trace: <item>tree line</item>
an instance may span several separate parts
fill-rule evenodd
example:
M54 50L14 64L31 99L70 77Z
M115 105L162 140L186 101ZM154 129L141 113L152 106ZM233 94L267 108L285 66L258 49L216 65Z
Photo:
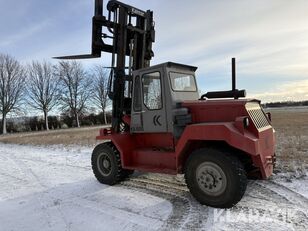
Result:
M262 104L262 106L266 108L283 107L293 107L304 106L308 106L308 101L283 101L279 102L273 102Z
M27 65L23 65L16 59L10 55L6 54L0 54L0 112L2 116L2 121L1 125L3 134L7 134L7 115L14 113L19 113L25 111L29 111L29 108L36 112L41 112L44 116L45 129L49 130L48 122L50 110L55 110L63 114L69 115L74 121L74 126L80 127L80 117L95 107L102 112L105 125L107 122L106 108L110 105L107 94L108 80L108 75L106 70L102 65L97 65L87 70L78 61L61 61L54 65L49 62L43 61L32 61L32 63Z

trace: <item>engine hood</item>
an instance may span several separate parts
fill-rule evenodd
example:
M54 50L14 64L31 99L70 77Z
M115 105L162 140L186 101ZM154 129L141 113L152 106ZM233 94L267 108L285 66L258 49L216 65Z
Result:
M181 103L181 107L188 108L190 114L192 118L192 123L211 122L229 122L234 121L236 117L243 116L247 116L247 111L245 107L246 103L250 102L259 103L261 101L254 99L226 99L218 100L204 100L184 101Z

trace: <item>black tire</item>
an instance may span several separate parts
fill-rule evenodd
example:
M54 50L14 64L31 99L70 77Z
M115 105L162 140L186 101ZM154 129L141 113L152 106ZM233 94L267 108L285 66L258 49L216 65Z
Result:
M247 185L247 175L242 163L238 159L230 153L226 153L216 149L204 148L195 151L190 155L185 165L185 179L188 187L191 193L201 204L219 208L230 208L239 202L245 193Z
M122 170L120 154L119 153L115 146L110 142L106 142L96 146L93 151L91 160L93 173L99 182L104 184L111 185L117 184L118 182L122 180L124 175L125 175L123 168Z

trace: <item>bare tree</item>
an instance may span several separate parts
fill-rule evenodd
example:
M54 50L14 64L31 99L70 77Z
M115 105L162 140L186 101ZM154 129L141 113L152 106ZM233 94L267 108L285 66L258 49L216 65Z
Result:
M83 68L81 64L75 61L70 62L60 61L56 69L57 69L57 73L60 79L61 94L60 98L62 103L63 109L69 110L73 115L75 119L77 127L81 127L80 126L79 118L81 113L85 111L87 103L91 94L91 82Z
M0 111L2 114L2 133L5 134L7 133L6 124L6 120L7 114L15 110L18 110L19 103L21 102L23 96L24 90L25 77L26 77L24 69L18 61L14 58L8 55L0 54Z
M46 130L49 130L48 121L48 114L51 109L58 103L57 98L57 93L59 78L53 73L53 69L51 64L46 62L41 63L37 62L32 62L32 64L28 66L27 90L29 99L28 103L35 109L43 111Z
M108 74L106 70L103 66L99 65L98 65L94 67L93 72L93 100L96 105L102 110L104 117L104 123L107 124L106 112L106 108L110 105L110 101L108 97Z

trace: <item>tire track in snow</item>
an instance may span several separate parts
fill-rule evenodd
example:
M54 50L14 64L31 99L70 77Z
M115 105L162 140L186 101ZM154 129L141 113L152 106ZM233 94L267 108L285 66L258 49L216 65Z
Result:
M261 181L257 182L258 184L263 186L269 189L274 191L278 194L284 197L289 201L294 204L294 203L302 206L303 205L308 208L308 198L307 198L300 194L290 189L285 186L273 181L269 180L265 182Z
M301 195L286 187L275 182L268 180L270 181L263 182L261 181L257 182L258 185L263 187L270 191L271 192L284 198L289 202L290 207L296 211L295 215L297 216L293 217L292 218L292 223L299 228L299 227L303 226L304 230L307 230L308 226L308 199Z
M1 172L0 171L0 175L2 175L6 177L9 177L20 182L24 181L24 179L17 177L13 175Z
M283 186L278 184L271 181L261 181L250 181L248 185L247 191L243 199L236 206L231 209L231 211L235 212L238 210L240 212L244 211L248 214L249 211L258 211L262 217L265 214L277 212L277 213L282 212L282 216L277 216L273 222L278 225L282 225L282 222L287 222L287 225L293 226L297 230L307 230L308 226L308 219L306 212L308 208L306 204L307 199L301 195ZM290 219L286 221L284 215L288 212L293 212L294 212L293 216L287 218ZM246 223L247 227L249 227L249 223Z
M115 187L126 188L133 191L140 191L170 201L173 207L173 211L166 220L161 219L159 222L164 223L161 229L168 230L212 230L213 226L213 214L215 209L202 206L192 198L187 188L185 183L178 179L164 175L144 174L145 175L134 176ZM79 198L73 198L73 202L69 200L74 194L83 198L80 202L81 206L89 207L96 212L97 205L95 201L88 202L89 198L84 197L93 192L93 188L98 188L102 187L91 182L87 185L81 184L86 188L82 192L78 184L75 190L63 188L61 192L51 188L44 181L44 177L35 173L41 172L36 168L39 166L44 166L40 163L46 163L45 167L55 166L59 166L59 170L64 169L68 166L63 163L63 159L54 159L59 163L54 163L49 160L49 156L42 156L42 160L32 155L25 157L22 152L20 156L15 150L7 149L4 154L0 152L0 160L6 161L2 172L13 179L15 175L20 178L19 171L23 179L28 185L44 189L44 185L48 192L42 192L37 194L38 204L34 201L36 207L42 211L44 223L46 217L49 227L46 222L46 228L53 228L54 222L52 218L58 218L63 219L68 218L61 210L58 204L53 204L52 189L59 194L59 198L64 200L61 204L78 202ZM273 181L250 181L245 195L238 205L231 209L236 215L242 212L248 212L252 210L257 210L264 214L270 209L293 208L299 210L290 221L295 230L308 230L308 220L307 216L308 206L308 199L305 197L280 184ZM226 223L226 229L256 230L267 229L274 227L284 226L278 218L275 224L249 223L242 222L238 223ZM77 156L72 159L66 159L76 172L88 171L89 169L84 170L73 165L75 161L82 157ZM10 168L6 168L6 164L17 167L11 171L5 172ZM70 225L63 221L63 229L70 229ZM57 206L58 212L50 210L50 206ZM103 208L101 208L101 214L103 214ZM8 181L12 181L10 179L4 178ZM27 150L31 154L31 149ZM63 205L62 210L65 211ZM61 219L60 224L62 225Z
M138 177L132 177L127 180L122 182L121 185L125 186L132 190L136 190L144 192L151 195L160 197L170 201L173 207L173 211L169 217L165 222L161 230L197 230L202 228L202 224L207 221L208 213L208 207L200 205L189 193L187 187L182 184L178 184L175 182L167 179L158 178L148 175L142 175Z
M117 219L125 220L126 222L143 227L144 230L151 229L150 226L158 223L156 222L161 220L152 217L135 213L131 210L115 207L117 206L111 206L105 203L102 207L98 206L97 201L94 201L86 197L90 197L87 194L86 196L70 198L70 199L65 201L64 204L71 204L87 210L92 211L101 215L101 216L105 216L108 215Z
M165 199L170 201L174 207L172 211L181 211L181 213L171 214L163 227L164 230L195 230L204 229L204 223L210 228L213 223L212 214L214 209L201 205L192 198L184 182L171 179L167 177L155 177L154 174L146 174L136 177L132 177L126 181L122 182L122 185L127 186L133 190L137 188L142 191ZM308 199L297 193L283 186L271 181L261 182L263 181L250 181L248 185L247 192L245 196L241 202L231 209L231 211L240 213L244 211L249 212L249 210L259 211L261 215L269 212L269 210L287 208L296 210L295 216L291 219L292 225L300 229L308 227L308 221L306 211L307 207L306 202ZM241 225L247 228L251 226L248 222ZM181 201L182 206L173 200L177 198ZM276 225L281 225L278 223L284 219L279 217ZM226 226L233 227L233 223ZM304 204L304 210L302 207Z

